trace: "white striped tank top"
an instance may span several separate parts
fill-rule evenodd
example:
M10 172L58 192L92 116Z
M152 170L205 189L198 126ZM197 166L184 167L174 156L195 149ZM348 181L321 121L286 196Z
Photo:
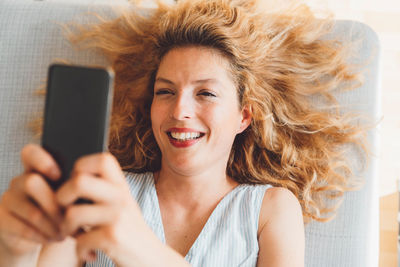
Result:
M270 185L256 185L240 184L225 196L218 204L208 219L202 230L185 257L185 260L195 267L232 267L236 266L247 267L256 267L259 249L257 236L259 216L261 206L266 189L270 188ZM166 243L159 204L154 182L153 173L145 173L141 174L129 173L125 173L131 192L141 209L144 219L158 237L164 244ZM86 263L86 266L91 267L115 266L111 260L103 253L97 251L97 257L95 262Z

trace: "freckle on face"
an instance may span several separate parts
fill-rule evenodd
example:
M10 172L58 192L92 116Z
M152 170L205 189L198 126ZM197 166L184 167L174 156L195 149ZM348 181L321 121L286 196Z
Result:
M151 116L153 132L162 154L162 164L174 168L204 168L217 164L226 164L233 142L238 130L242 116L239 106L235 83L232 80L227 59L210 49L194 47L172 49L165 55L159 67L156 77L165 79L171 82L156 82L154 90L165 88L171 90L174 94L159 95L155 94L153 100L151 108ZM200 132L204 132L204 136L197 142L190 146L182 148L174 147L167 132L171 127L184 128L189 128ZM216 90L216 97L200 95L198 91L204 89ZM173 112L178 104L182 104L182 112L186 112L187 116L176 116ZM215 83L196 84L195 81L207 79L219 81ZM185 97L185 102L179 103L179 97ZM191 103L186 105L183 103Z

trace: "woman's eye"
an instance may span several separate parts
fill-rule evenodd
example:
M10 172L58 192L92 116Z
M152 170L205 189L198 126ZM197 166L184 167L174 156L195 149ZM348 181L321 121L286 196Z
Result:
M165 89L160 89L155 91L155 95L162 95L171 94L173 93L169 90Z
M217 96L213 93L208 91L203 91L198 94L204 96L209 97L215 97Z

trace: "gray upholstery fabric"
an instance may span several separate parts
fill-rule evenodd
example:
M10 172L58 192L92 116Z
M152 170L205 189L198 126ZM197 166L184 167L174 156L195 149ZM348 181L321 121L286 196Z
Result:
M44 108L44 97L35 95L34 92L46 82L47 70L50 63L60 59L79 64L106 65L105 59L95 53L75 51L63 37L61 29L55 22L67 22L75 19L79 22L79 14L85 14L90 11L97 10L101 13L106 6L83 5L71 2L20 0L0 1L0 110L0 172L1 176L0 183L0 194L8 187L8 180L21 171L19 156L21 148L28 142L39 143L39 140L33 138L32 132L27 127L32 120L40 115Z
M44 107L44 97L34 95L34 91L45 82L48 65L58 58L65 59L76 64L105 65L106 61L100 56L92 52L74 50L62 36L60 28L54 22L81 21L80 14L90 11L99 11L112 14L110 6L104 1L63 1L1 0L0 6L0 195L5 191L11 178L21 172L20 149L28 142L38 142L27 127L28 123L38 116ZM328 223L311 223L306 228L306 267L344 267L370 267L378 265L378 204L377 181L377 160L373 157L368 168L363 174L366 180L365 185L361 191L348 193L336 219ZM374 118L379 118L379 43L376 34L364 24L350 21L338 21L332 36L346 40L363 39L360 47L350 60L357 63L369 60L364 85L355 91L342 93L338 96L341 104L350 110L361 112ZM378 146L376 132L370 131L369 139L375 152Z
M326 223L312 223L306 227L306 266L372 266L378 266L379 240L379 223L377 159L376 157L379 145L377 135L377 129L369 131L368 139L373 155L367 169L357 175L362 176L365 182L361 191L347 193L337 216L333 221ZM375 32L365 24L352 21L338 21L332 35L342 40L361 40L358 49L351 55L350 62L357 64L363 64L368 63L364 71L364 82L362 87L352 91L340 92L337 97L344 110L357 112L377 121L381 116L380 110L379 59L379 41ZM354 154L353 159L355 165L359 165L359 160Z

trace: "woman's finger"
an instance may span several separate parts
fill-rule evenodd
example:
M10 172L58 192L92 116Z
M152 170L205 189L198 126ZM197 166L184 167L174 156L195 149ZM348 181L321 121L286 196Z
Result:
M56 223L60 223L62 219L61 210L56 200L56 195L44 178L38 174L32 173L27 175L24 184L24 191L28 196L34 200L37 205L41 208L44 213Z
M22 221L16 217L11 214L7 209L0 205L0 235L1 233L0 239L4 243L9 247L16 249L29 246L33 247L40 243L41 244L48 242L48 238L40 232L26 224Z
M56 194L56 198L59 204L65 207L74 203L81 198L91 200L96 203L108 203L110 204L119 203L123 196L120 191L116 187L116 185L111 183L108 181L83 173L79 173L75 172L73 176L69 180L63 184Z
M77 233L81 228L86 229L93 227L96 227L113 224L117 219L118 214L117 208L113 206L97 204L79 204L77 205L73 205L68 207L65 212L64 222L61 225L61 231L64 236L73 235Z
M114 230L110 227L100 227L92 230L88 232L85 232L75 237L76 241L76 246L78 258L82 260L88 261L92 261L96 259L96 250L101 250L111 258L120 260L124 259L128 255L118 255L118 251L117 246L118 241L112 238ZM126 262L132 263L132 258ZM126 264L120 266L131 266ZM119 266L118 262L114 262Z
M22 195L17 195L8 191L3 194L2 204L7 210L10 214L17 218L30 228L34 228L38 232L39 232L49 239L57 240L61 239L58 228L54 225L50 219L41 211L39 207L34 204L27 196Z
M132 236L126 233L128 231L116 230L115 227L109 226L98 227L86 232L81 233L75 237L77 245L76 248L78 257L83 260L94 260L95 256L94 251L99 250L103 251L106 254L113 260L117 266L130 266L135 258L131 253L125 251L127 247L130 251L135 251L140 255L143 248L146 251L152 248L154 249L155 245L159 244L159 240L146 224L143 229L135 229L139 233ZM126 248L121 250L121 247ZM140 240L140 242L136 241Z
M73 170L75 172L86 172L90 173L94 175L100 176L109 181L117 183L124 183L125 181L123 173L119 164L115 157L111 154L107 152L99 153L86 156L82 157L75 162Z
M96 250L101 250L110 256L107 247L104 243L108 241L104 241L104 229L99 228L80 235L76 237L76 244L77 255L80 260L87 261L94 261L96 258Z
M28 144L22 149L21 153L21 157L24 168L26 173L31 172L38 172L50 179L55 181L61 177L61 171L58 165L51 155L48 152L38 145L34 144Z
M35 202L44 212L48 216L56 223L59 223L62 219L60 207L57 202L55 193L50 187L44 177L37 173L28 173L17 177L12 180L10 184L10 191L16 194L25 194Z

